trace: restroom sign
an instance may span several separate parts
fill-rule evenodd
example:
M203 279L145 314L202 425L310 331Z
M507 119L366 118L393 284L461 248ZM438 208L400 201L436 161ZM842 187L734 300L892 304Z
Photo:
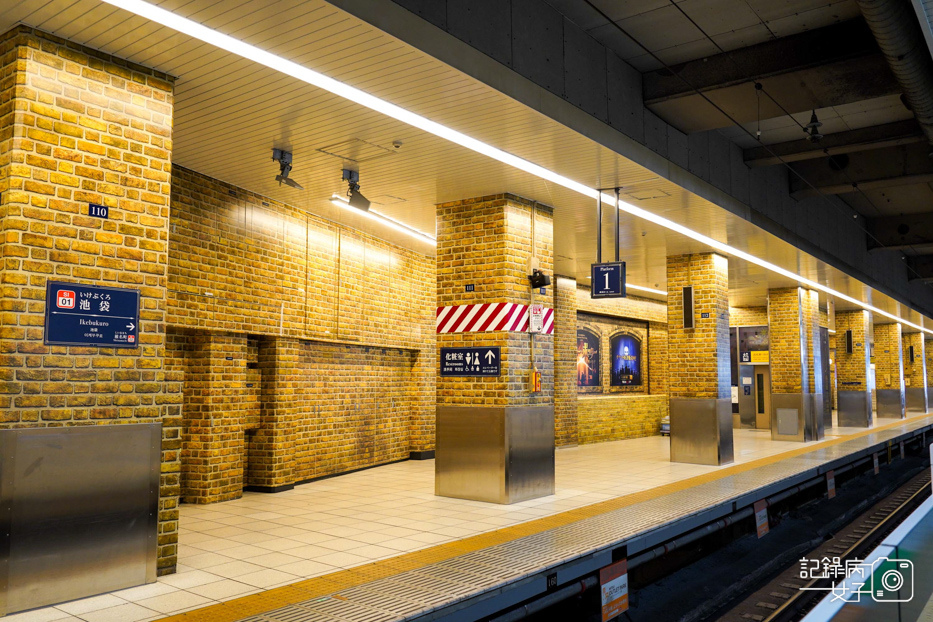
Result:
M501 376L501 347L459 347L457 348L441 348L440 375L444 377L474 377Z

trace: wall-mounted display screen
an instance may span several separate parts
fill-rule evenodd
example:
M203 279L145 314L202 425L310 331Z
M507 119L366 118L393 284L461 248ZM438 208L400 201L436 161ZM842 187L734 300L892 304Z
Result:
M769 348L770 342L768 326L753 326L751 327L742 327L738 329L739 345L739 362L743 364L769 364Z
M577 387L600 387L600 339L598 335L588 329L577 329Z
M610 386L637 386L642 384L642 372L641 341L632 334L620 333L611 337L610 342L611 377Z

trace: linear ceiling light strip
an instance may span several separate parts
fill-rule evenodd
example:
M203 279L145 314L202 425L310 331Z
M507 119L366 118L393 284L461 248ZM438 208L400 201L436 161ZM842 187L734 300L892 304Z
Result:
M107 3L135 14L322 89L412 126L533 175L594 199L601 193L597 190L459 132L320 73L141 0L102 0ZM802 285L834 296L882 316L932 335L933 331L906 320L785 269L636 206L625 202L619 202L618 209L691 238L725 254L739 258L796 281ZM603 193L602 200L611 204L617 201L615 197Z

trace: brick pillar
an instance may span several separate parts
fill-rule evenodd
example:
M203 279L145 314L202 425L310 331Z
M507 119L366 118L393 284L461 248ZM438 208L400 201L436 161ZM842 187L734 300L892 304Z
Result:
M927 401L928 407L933 406L933 343L929 347L925 345L931 341L928 339L924 338L924 356L926 372Z
M806 441L822 439L824 434L822 353L820 343L818 292L795 287L770 290L768 312L770 343L771 402L771 427L772 439Z
M437 408L436 491L441 495L508 503L553 493L554 401L554 365L553 336L544 334L534 336L535 363L543 375L541 393L531 393L530 386L532 336L515 326L479 332L471 330L469 313L482 313L478 308L462 308L466 305L501 303L526 306L533 302L549 306L553 298L531 290L527 276L532 247L532 211L536 213L534 229L535 246L540 269L553 276L553 232L551 208L538 205L515 196L506 194L441 204L437 209L437 307L453 309L449 321L456 323L459 331L437 334L438 353L449 347L501 347L501 375L497 377L443 377L438 374L436 381ZM498 460L512 435L536 446L535 465L550 481L540 486L511 492L504 468L517 468L510 460L480 468L471 462L475 454L468 448L486 444L492 460ZM521 314L523 307L509 307L511 313ZM465 291L472 284L474 291Z
M870 345L872 338L872 317L868 311L837 311L835 315L836 321L836 350L837 402L838 424L843 427L870 427L873 420L872 396L869 383L870 365ZM846 352L846 333L851 330L852 354Z
M295 483L295 468L296 430L297 420L302 416L307 418L310 414L302 411L300 382L296 376L300 367L300 345L298 340L278 337L264 337L259 340L258 362L261 381L261 407L259 427L248 436L248 454L247 479L248 489L264 492L277 492L293 488Z
M244 484L244 426L248 405L246 387L247 338L243 335L203 334L192 336L187 354L187 374L185 380L185 402L183 414L182 485L182 497L185 502L203 504L241 498Z
M718 254L693 254L667 257L668 307L668 339L670 374L671 461L705 464L729 464L733 459L729 338L728 259ZM683 287L693 286L693 328L685 328L683 313Z
M5 260L0 267L0 336L4 343L0 360L0 423L3 427L161 422L163 433L162 471L159 512L158 573L172 573L176 564L179 479L178 444L182 395L177 373L164 371L166 284L173 85L167 76L21 25L0 37L0 252ZM138 349L43 346L46 279L140 290L141 306ZM89 202L109 206L109 219L89 217Z
M900 323L878 324L874 328L874 348L877 412L878 417L899 419L905 417L905 388L904 369L902 351L902 327Z
M926 413L929 406L927 395L927 369L925 353L925 341L923 332L903 334L903 352L905 387L905 403L907 415L917 415ZM913 357L909 356L913 348Z
M557 446L574 446L578 444L577 399L577 374L576 369L577 349L576 342L577 320L577 285L575 279L560 277L554 280L554 373L555 433Z

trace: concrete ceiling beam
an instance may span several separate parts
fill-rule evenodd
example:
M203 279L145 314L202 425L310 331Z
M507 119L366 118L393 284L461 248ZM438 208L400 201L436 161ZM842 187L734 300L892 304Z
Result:
M791 197L798 199L820 195L832 195L899 186L933 182L933 158L928 156L929 145L923 142L913 144L833 156L798 162L790 165L797 174L790 176Z
M744 163L750 167L759 167L822 158L828 156L838 155L917 143L925 140L918 123L913 119L830 134L817 143L803 139L774 144L763 147L756 147L744 150Z

